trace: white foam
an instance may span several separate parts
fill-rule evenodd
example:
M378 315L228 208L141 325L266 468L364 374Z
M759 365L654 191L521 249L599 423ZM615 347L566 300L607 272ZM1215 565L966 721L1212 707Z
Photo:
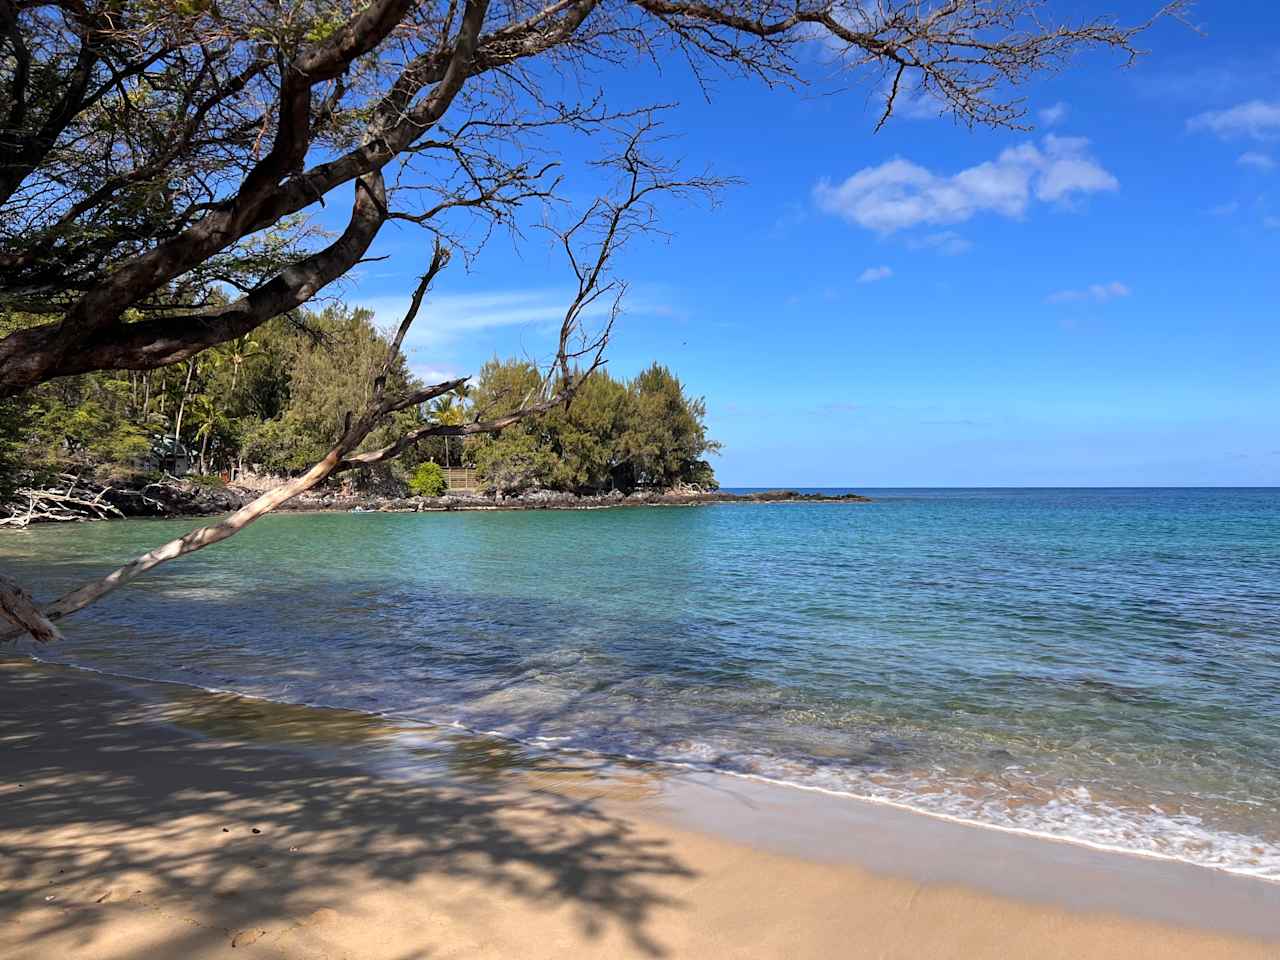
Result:
M379 718L462 731L470 735L495 738L544 751L554 751L598 758L650 763L676 769L732 777L888 807L968 826L1043 840L1069 843L1102 851L1186 864L1264 881L1280 883L1280 847L1247 835L1208 828L1196 818L1169 814L1152 804L1145 815L1094 799L1087 788L1079 785L1045 804L1004 805L996 795L975 798L945 782L929 781L927 793L906 779L899 785L879 783L861 777L856 784L821 782L838 778L830 772L809 771L805 780L729 768L703 759L724 755L710 743L688 743L685 757L656 756L570 744L571 736L516 737L500 729L479 729L456 719L444 721L393 710L377 711L309 700L287 702L317 709L352 711ZM178 680L153 678L51 660L28 654L33 660L115 678L186 687L263 702L282 702L266 696ZM765 767L782 763L774 758L752 758L753 765Z

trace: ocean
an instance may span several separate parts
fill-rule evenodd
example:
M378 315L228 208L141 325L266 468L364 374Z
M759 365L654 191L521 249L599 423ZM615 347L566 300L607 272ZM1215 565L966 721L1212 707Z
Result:
M41 659L292 702L348 707L505 736L544 750L582 750L714 770L903 806L936 815L1280 881L1280 489L862 489L875 503L744 504L553 512L271 515L231 540L162 568L65 622L66 642L37 651ZM47 599L195 525L195 521L138 520L38 527L0 534L0 566Z

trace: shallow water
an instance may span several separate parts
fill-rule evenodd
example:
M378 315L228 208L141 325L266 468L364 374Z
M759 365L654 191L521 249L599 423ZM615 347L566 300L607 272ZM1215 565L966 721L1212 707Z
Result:
M566 512L270 516L234 539L155 572L66 623L67 643L40 653L46 659L279 699L383 711L504 734L528 742L695 764L889 801L966 820L1180 859L1280 881L1280 490L873 490L874 504L779 504ZM46 526L0 535L0 565L47 597L193 526L193 521L123 521L75 526Z

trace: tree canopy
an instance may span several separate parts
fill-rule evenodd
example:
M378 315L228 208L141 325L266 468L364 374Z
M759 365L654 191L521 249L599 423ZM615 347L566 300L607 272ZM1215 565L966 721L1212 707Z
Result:
M656 362L629 382L619 381L601 369L582 382L572 403L526 419L493 437L477 437L469 441L468 456L487 488L506 494L537 488L592 493L616 490L628 492L641 487L667 489L683 484L715 487L714 472L704 457L720 447L706 435L704 400L688 396L678 377ZM537 369L525 361L491 361L481 369L472 393L478 412L490 405L497 410L513 401L513 395L538 384Z
M286 478L305 471L339 439L346 410L366 402L391 343L366 310L333 303L318 312L306 311L267 323L252 334L202 352L182 364L154 371L105 371L59 379L2 402L9 411L0 439L0 504L19 478L38 483L43 474L92 471L108 475L176 469L176 452L200 475L235 474L245 469ZM706 437L704 401L687 395L678 377L656 362L630 382L619 381L602 369L583 379L571 405L559 404L509 427L501 435L451 443L450 436L427 437L396 460L378 465L376 479L413 485L421 465L457 463L476 466L487 487L505 494L538 488L585 493L715 482L704 457L718 447ZM374 450L414 427L438 424L457 427L518 409L544 394L544 373L530 361L494 359L482 367L473 385L398 412L392 421L370 432L357 449ZM387 375L388 386L400 393L421 388L398 348Z
M1131 57L1138 30L1105 20L1048 23L1039 0L879 0L875 4L835 0L417 0L311 0L266 5L243 0L0 0L0 266L0 304L43 318L0 339L0 394L12 394L52 378L104 369L151 369L187 360L209 347L237 339L302 305L361 262L384 224L402 220L449 237L464 213L494 224L511 223L517 208L558 196L555 166L532 145L532 134L553 127L583 131L627 125L646 112L608 106L607 85L593 91L595 67L676 56L700 75L719 70L781 84L804 82L800 51L819 41L832 50L834 70L883 78L882 122L907 83L962 122L1011 126L1022 116L1016 85L1090 47L1114 48ZM350 190L348 221L334 237L315 233L305 215L327 201L341 204ZM567 73L588 91L579 103L562 103L560 79Z

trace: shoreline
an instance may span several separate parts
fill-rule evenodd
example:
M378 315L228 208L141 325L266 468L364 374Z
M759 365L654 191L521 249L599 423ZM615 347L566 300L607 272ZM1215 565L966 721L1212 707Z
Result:
M89 781L117 780L131 750L155 737L198 765L203 754L226 753L239 765L318 766L324 778L345 781L356 775L375 790L501 795L520 809L530 792L610 820L696 855L697 864L730 862L722 883L765 882L758 874L766 865L828 892L775 904L759 889L754 909L789 927L793 919L785 907L812 911L838 892L842 905L855 888L872 901L898 904L903 885L966 905L966 913L897 933L896 937L930 936L937 953L916 942L914 955L1007 956L1008 923L1068 925L1086 940L1105 930L1095 949L1063 951L1062 956L1136 956L1148 950L1163 956L1267 956L1280 946L1280 886L1199 867L1017 836L876 804L713 773L664 770L657 764L575 757L461 731L413 729L388 716L331 708L301 707L205 691L185 684L121 679L52 664L0 660L6 703L20 706L5 732L41 726L42 717L21 716L23 702L72 700L72 712L92 716L114 702L111 725L98 736L115 741L106 753L75 744L66 755ZM699 900L694 916L680 915L657 927L676 940L708 934L732 938L733 929L698 929L710 908ZM5 782L0 845L8 847L21 824L21 793ZM825 955L832 946L821 929L795 933L806 949L739 953L744 956ZM952 955L942 948L978 918L985 918L979 947ZM631 931L603 956L661 955L640 947ZM96 802L81 790L58 804L69 821ZM27 830L27 842L57 857L58 843ZM593 872L610 870L606 859L594 861L580 879L590 885ZM20 897L23 914L50 909ZM671 876L657 886L683 888L689 884ZM374 877L370 896L391 894ZM885 946L892 955L907 942L901 938ZM26 860L34 862L31 851L18 844ZM127 823L118 842L129 844ZM307 801L289 791L290 804Z
M278 506L273 513L345 512L382 513L613 509L653 506L702 506L723 504L800 503L872 503L873 499L856 493L833 494L807 493L779 488L742 494L699 490L637 491L631 493L587 494L542 490L506 497L478 494L444 494L437 498L371 493L344 494L332 491L308 491ZM136 489L85 482L85 492L62 515L24 513L19 503L1 504L0 528L23 529L32 523L37 524L129 519L186 519L227 514L243 506L271 487L209 486L191 481L173 480L162 483L148 483Z
M756 789L814 794L835 808L845 803L883 809L908 817L922 817L966 830L991 831L1034 843L1046 842L1080 848L1090 852L1154 862L1275 887L1280 892L1280 877L1198 861L1162 852L1100 842L1085 837L970 818L890 798L696 762L524 739L497 731L468 726L460 722L429 718L392 710L370 710L313 701L286 701L222 687L208 687L178 679L166 679L114 672L96 667L45 660L31 653L30 661L41 666L87 674L106 684L139 684L145 686L174 687L195 693L229 697L284 708L358 715L423 731L458 731L467 735L501 742L514 748L554 756L585 759L595 765L619 765L638 764L664 771L672 782L740 781Z

